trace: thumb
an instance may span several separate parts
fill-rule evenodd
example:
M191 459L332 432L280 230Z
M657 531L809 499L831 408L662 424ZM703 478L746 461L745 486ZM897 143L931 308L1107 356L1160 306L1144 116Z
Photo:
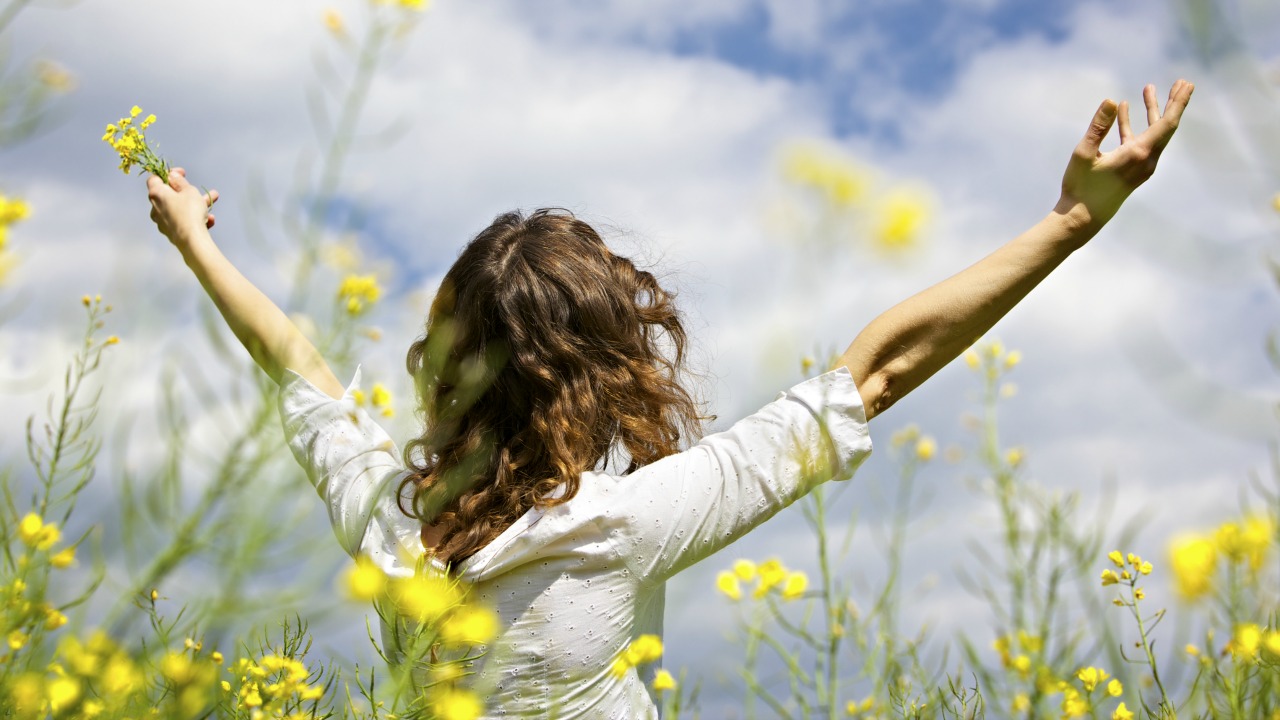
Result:
M1094 116L1087 131L1078 148L1080 154L1091 159L1098 155L1102 141L1106 137L1117 117L1117 106L1111 99L1107 99L1102 102Z

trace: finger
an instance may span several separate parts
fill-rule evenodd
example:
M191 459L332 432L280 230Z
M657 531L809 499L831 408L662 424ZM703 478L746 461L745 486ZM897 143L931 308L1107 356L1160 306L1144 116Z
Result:
M1133 135L1131 127L1128 101L1122 101L1119 106L1118 121L1120 141L1122 145L1128 142L1132 139Z
M214 215L211 212L206 219L206 228L212 228L215 224L216 220Z
M175 168L170 170L169 179L169 183L176 191L180 192L192 185L187 180L184 171L180 168Z
M1179 79L1170 90L1169 98L1162 116L1176 125L1187 105L1194 90L1194 84L1184 80Z
M1149 126L1153 125L1160 119L1160 114L1158 104L1156 100L1155 89L1155 85L1149 84L1144 86L1143 93L1144 101L1146 106Z
M1109 132L1116 118L1117 106L1111 99L1105 99L1096 112L1084 137L1081 141L1077 149L1081 156L1094 159L1099 153L1099 149L1103 140Z
M216 189L212 189L205 197L207 206L211 207L219 200L220 195Z

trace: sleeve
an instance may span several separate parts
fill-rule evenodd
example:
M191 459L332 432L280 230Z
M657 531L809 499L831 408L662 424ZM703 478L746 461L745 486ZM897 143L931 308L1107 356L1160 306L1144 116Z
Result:
M335 400L296 372L285 369L280 386L278 404L286 442L326 505L337 540L349 555L365 554L388 574L403 574L404 566L414 567L410 558L420 554L419 523L399 510L396 494L406 471L393 440L353 399L360 382L359 366L342 398Z
M602 513L621 554L642 582L659 582L723 548L828 480L848 480L873 449L860 395L848 370L843 367L796 385L757 412L737 422L728 430L707 436L686 451L664 458L616 481L606 495L618 495L604 500L610 509Z

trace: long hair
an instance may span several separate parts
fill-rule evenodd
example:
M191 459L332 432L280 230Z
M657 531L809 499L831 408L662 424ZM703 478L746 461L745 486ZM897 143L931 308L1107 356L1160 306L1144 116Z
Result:
M434 554L455 569L534 506L549 507L570 501L579 489L582 472L594 468L617 445L630 459L624 474L679 450L683 438L696 436L704 419L694 398L678 381L685 361L686 334L673 298L651 274L610 251L592 227L564 210L540 209L526 217L516 211L501 215L467 245L446 275L429 310L425 333L411 345L406 358L424 419L424 434L405 445L404 457L413 489L412 509L401 509L425 524L444 529ZM545 496L562 485L565 490L552 499Z

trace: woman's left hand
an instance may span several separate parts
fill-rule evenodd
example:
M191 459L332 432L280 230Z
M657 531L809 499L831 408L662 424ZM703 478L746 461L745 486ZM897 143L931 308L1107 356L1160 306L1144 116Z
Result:
M1076 225L1091 235L1112 218L1126 198L1153 174L1160 154L1171 139L1194 89L1193 83L1180 79L1172 86L1163 114L1159 109L1154 85L1147 85L1143 92L1149 128L1135 136L1130 124L1128 101L1122 101L1118 106L1111 100L1104 100L1084 137L1073 152L1062 181L1062 194L1055 211L1065 215ZM1101 144L1118 117L1119 123L1120 146L1106 154L1100 151Z

